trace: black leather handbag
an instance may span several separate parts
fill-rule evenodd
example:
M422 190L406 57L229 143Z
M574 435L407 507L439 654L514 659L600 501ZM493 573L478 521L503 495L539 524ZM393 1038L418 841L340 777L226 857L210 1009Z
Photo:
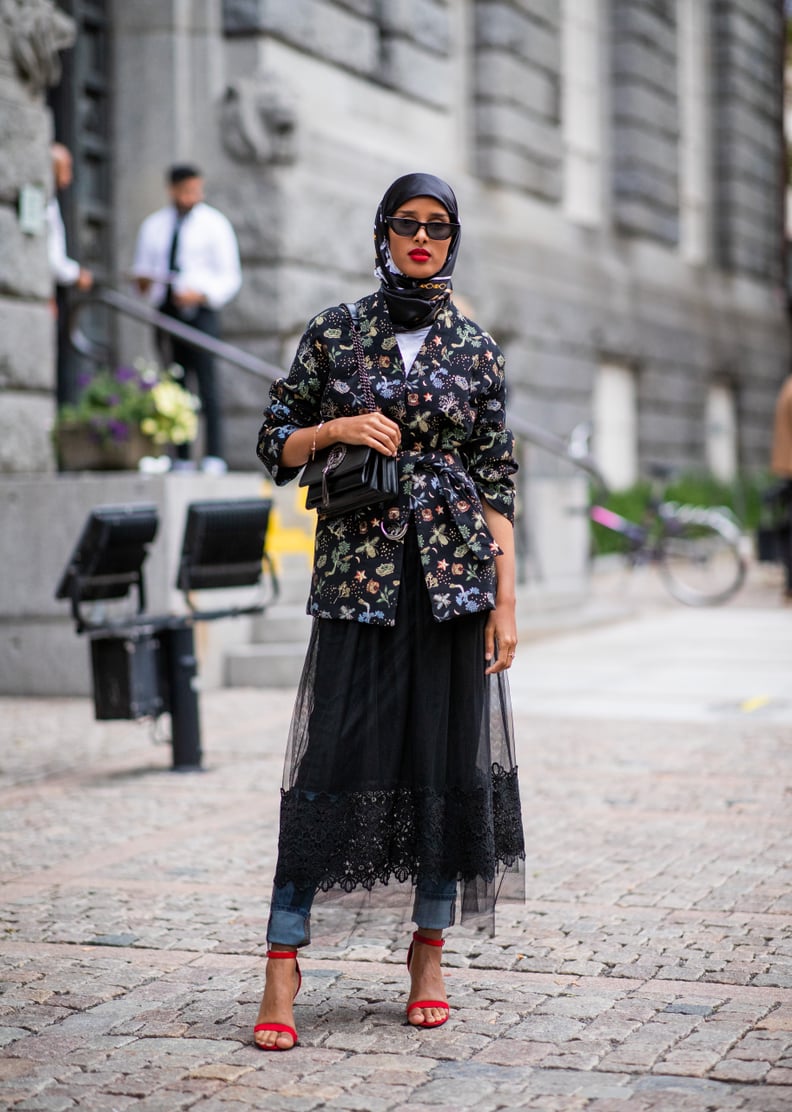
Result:
M386 456L369 446L336 443L321 451L305 466L298 485L307 487L306 508L315 509L323 516L331 517L378 505L395 499L398 493L398 470L396 458ZM353 303L344 305L351 319L353 344L357 360L363 395L368 411L373 412L377 409L366 367L359 332L357 309Z

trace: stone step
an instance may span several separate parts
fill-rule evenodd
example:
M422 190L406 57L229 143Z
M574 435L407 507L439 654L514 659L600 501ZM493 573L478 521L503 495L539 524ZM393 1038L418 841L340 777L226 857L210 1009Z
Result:
M297 643L303 646L307 643L311 628L312 620L306 613L304 603L299 605L283 604L278 603L269 607L265 613L253 619L251 633L251 640L254 644Z
M294 687L298 684L305 656L306 646L303 642L283 642L270 644L255 644L237 647L225 655L225 685L229 687L279 688Z

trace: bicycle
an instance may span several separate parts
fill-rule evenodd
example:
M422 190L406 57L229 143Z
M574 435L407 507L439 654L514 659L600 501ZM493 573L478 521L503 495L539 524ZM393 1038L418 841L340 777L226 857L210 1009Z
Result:
M655 564L668 591L677 601L690 606L704 606L724 603L735 595L745 580L747 566L741 550L741 527L727 507L703 507L662 500L652 493L642 522L635 522L599 504L588 506L591 520L623 537L627 546L625 556L632 566L647 563ZM673 469L655 465L647 468L650 478L667 480Z

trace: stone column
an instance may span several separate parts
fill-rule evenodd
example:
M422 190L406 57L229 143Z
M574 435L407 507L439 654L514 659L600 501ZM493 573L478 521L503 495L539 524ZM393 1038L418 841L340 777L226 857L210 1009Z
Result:
M51 305L53 290L48 264L44 207L51 192L50 154L51 124L43 90L60 78L57 52L73 42L73 22L46 0L4 0L0 4L0 229L0 407L0 472L45 472L54 469L50 432L54 418L55 356L55 322Z
M680 247L684 258L693 265L702 266L711 258L711 217L713 197L712 150L712 117L714 102L711 85L711 33L709 5L697 0L681 0L678 10L678 65L680 80L680 163L679 167L680 227Z
M134 292L127 278L133 261L137 233L142 219L168 202L165 177L167 167L177 162L195 163L205 172L208 202L215 203L219 141L215 124L216 104L221 88L220 0L137 0L132 4L119 0L111 0L114 86L114 157L113 168L115 285L124 293ZM117 320L120 358L128 361L145 354L155 356L149 329L121 317Z
M627 234L651 238L673 247L679 241L679 177L678 168L679 130L678 75L676 5L669 3L654 4L647 0L613 0L610 11L611 40L613 160L612 175L613 214L616 227Z
M477 173L483 180L512 188L555 203L562 197L562 143L560 127L560 82L561 48L558 6L533 0L520 0L508 5L489 0L477 0L474 6L475 94L475 121Z
M783 191L785 178L781 137L783 130L783 12L776 0L723 0L712 9L714 80L715 256L723 268L783 287Z

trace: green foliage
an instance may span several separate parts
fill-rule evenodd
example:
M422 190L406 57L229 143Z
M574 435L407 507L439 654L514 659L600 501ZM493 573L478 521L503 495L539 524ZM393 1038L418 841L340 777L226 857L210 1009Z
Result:
M665 497L669 500L706 506L726 506L732 511L745 530L752 530L758 525L762 493L772 482L766 474L743 473L730 483L721 482L708 473L689 473L674 478L667 487Z
M609 492L604 498L595 487L589 492L592 503L601 504L632 521L641 523L646 519L649 502L653 495L658 499L703 506L725 506L730 509L746 531L753 531L759 523L762 494L772 485L773 479L766 473L742 473L731 483L723 483L706 472L688 472L676 475L666 484L657 484L643 479L626 490ZM593 522L591 526L592 550L597 555L627 551L627 542L618 534Z

